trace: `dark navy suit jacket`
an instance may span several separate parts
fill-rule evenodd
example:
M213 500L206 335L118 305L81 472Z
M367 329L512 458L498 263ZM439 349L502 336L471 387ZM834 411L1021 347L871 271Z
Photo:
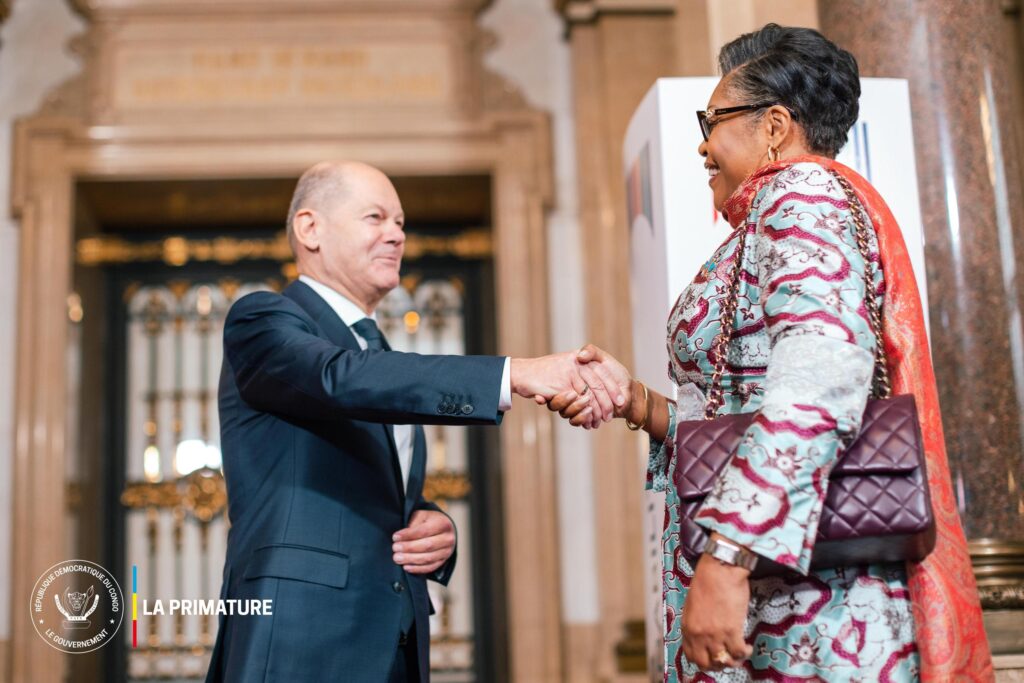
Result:
M429 356L388 351L361 351L354 336L330 306L307 285L296 281L281 294L262 292L247 295L234 304L227 317L224 336L225 355L219 393L223 462L228 492L230 527L221 598L226 599L273 599L273 616L222 616L207 681L319 681L373 683L386 681L396 653L404 598L413 598L420 671L427 681L430 603L424 577L408 574L392 561L392 534L407 525L414 510L437 508L421 498L427 452L422 427L416 427L408 487L404 492L391 424L496 424L502 421L498 406L504 359L495 357ZM455 556L432 578L447 584Z

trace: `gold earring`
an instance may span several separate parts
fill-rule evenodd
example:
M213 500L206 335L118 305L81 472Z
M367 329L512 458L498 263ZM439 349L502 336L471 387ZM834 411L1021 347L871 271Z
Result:
M769 145L768 148L768 154L767 152L769 162L774 163L779 161L781 155L779 150L776 146Z

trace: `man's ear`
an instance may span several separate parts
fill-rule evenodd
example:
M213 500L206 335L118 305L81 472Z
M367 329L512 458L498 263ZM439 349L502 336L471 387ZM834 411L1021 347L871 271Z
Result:
M294 215L292 225L292 230L297 244L306 250L312 252L319 252L320 242L321 219L318 213L310 209L302 209Z

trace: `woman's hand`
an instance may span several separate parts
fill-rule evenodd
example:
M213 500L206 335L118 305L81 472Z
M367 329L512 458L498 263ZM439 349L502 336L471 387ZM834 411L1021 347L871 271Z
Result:
M576 354L580 375L588 385L595 389L595 397L606 414L612 414L616 417L628 416L634 403L635 384L631 374L619 361L606 352L592 344L587 344ZM611 387L618 387L619 396L614 398L608 390ZM619 397L623 400L614 400Z
M621 404L626 400L619 385L614 382L607 372L601 374L609 378L607 384L592 368L589 373L590 382L583 378L581 370L584 366L577 358L578 352L565 352L534 358L512 358L510 365L510 383L513 392L524 397L533 398L541 405L561 394L569 404L578 400L581 419L586 419L595 425L613 418L616 403Z
M719 671L726 668L742 666L742 660L749 658L754 650L744 640L743 633L750 598L749 571L743 568L724 563L709 556L702 556L698 563L684 604L681 621L684 654L689 661L706 671Z
M580 374L586 384L583 392L563 392L546 401L538 399L538 403L546 403L550 410L557 412L574 426L582 426L588 429L599 427L602 421L608 421L613 417L628 416L638 390L627 369L613 357L595 346L588 344L575 354ZM596 403L600 411L587 410Z
M574 391L560 393L551 399L546 401L541 397L537 397L537 402L542 405L546 404L549 410L556 412L562 417L568 420L572 426L581 426L586 429L593 429L598 427L603 421L601 416L592 410L592 399L590 390L586 388L581 396Z

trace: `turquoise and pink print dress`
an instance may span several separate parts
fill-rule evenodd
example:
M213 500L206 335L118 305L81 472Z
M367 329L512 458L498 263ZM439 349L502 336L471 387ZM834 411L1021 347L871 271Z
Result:
M870 388L875 340L866 315L863 275L865 264L857 248L852 218L842 189L828 171L816 163L798 163L768 178L737 213L734 195L727 210L735 229L678 299L668 321L670 376L678 388L677 404L670 406L670 429L665 442L652 442L647 487L666 492L663 557L666 681L783 681L876 682L917 680L919 663L905 569L902 564L861 565L809 572L809 565L830 471L846 444L857 436ZM702 672L685 659L681 645L680 619L693 570L681 556L679 541L679 500L675 492L673 444L677 422L701 418L713 368L707 353L720 329L719 321L737 249L739 230L747 231L738 309L723 385L726 400L719 414L759 412L697 518L699 524L794 570L790 576L753 579L745 634L754 651L744 667L713 673ZM870 253L877 265L877 244L871 231ZM880 267L876 279L879 294L885 287Z

